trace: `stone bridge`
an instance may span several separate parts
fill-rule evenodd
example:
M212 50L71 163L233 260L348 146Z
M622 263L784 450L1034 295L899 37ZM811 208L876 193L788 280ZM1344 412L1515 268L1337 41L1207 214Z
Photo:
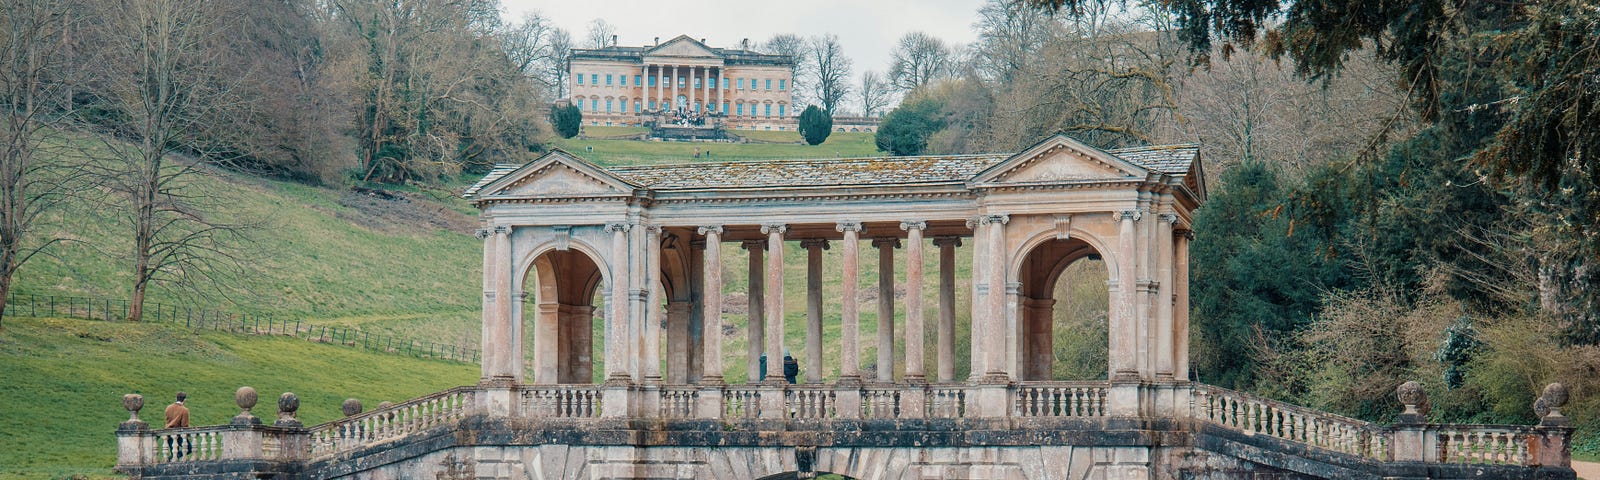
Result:
M712 163L604 168L558 150L525 164L500 166L465 192L484 213L483 377L478 383L306 429L293 419L299 402L286 394L275 426L258 425L246 413L227 426L152 431L134 418L119 429L119 468L135 476L201 478L810 478L825 473L865 479L898 478L1571 478L1564 388L1547 388L1539 427L1424 424L1427 404L1415 383L1398 389L1406 410L1395 425L1378 425L1195 383L1188 364L1190 219L1206 198L1198 148L1188 145L1099 150L1058 134L1016 154ZM1107 367L1102 380L1069 381L1055 377L1056 289L1078 260L1104 264ZM743 352L722 351L732 326L725 322L723 250L730 242L749 250ZM785 248L806 249L804 315L795 315L802 340L787 339ZM877 253L876 315L868 325L860 314L861 245L868 240ZM965 352L956 348L960 323L967 324ZM838 275L838 290L824 289L825 274ZM745 360L743 372L723 366L728 358ZM254 392L240 395L242 409L254 405ZM928 263L938 270L936 279L924 278Z

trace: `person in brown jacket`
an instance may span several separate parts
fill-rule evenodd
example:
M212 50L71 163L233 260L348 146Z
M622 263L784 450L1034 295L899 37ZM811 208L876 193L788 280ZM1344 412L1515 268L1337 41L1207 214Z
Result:
M165 409L165 428L186 428L190 426L190 412L184 404L186 397L186 393L181 391L176 394L176 401ZM167 446L176 458L180 459L186 455L192 453L193 445L185 442L182 436L167 436L168 441L172 443Z
M176 402L165 408L165 428L185 428L190 426L190 415L189 411L184 404L186 397L186 393L181 391L176 394Z

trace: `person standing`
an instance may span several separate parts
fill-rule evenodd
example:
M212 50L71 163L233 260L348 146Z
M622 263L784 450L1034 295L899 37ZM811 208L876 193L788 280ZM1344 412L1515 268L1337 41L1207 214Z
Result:
M181 391L176 394L176 401L165 409L165 428L185 428L190 426L190 413L184 403L186 399L186 393Z
M176 394L176 401L165 409L165 428L186 428L190 426L190 413L185 405L186 393L181 391ZM173 435L165 437L171 443L167 446L175 457L180 459L186 455L192 453L193 445L185 441L182 435Z
M798 363L786 350L785 353L783 363L783 374L788 384L796 384L799 371Z

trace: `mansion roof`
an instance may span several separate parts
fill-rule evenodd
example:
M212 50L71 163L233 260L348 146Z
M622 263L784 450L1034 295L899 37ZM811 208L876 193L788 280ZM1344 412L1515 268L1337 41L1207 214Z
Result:
M626 188L659 192L754 189L849 187L877 187L980 183L1027 168L1032 159L1049 153L1050 139L1018 154L939 155L832 159L798 159L603 167L589 163L565 151L557 150L526 164L499 164L478 182L465 190L463 197L484 200L510 188L504 185L489 188L502 180L519 181L518 177L534 176L554 156L574 159L593 171L592 176L608 176ZM1199 193L1203 187L1198 174L1198 146L1193 144L1138 147L1101 151L1072 141L1070 146L1126 162L1123 167L1107 164L1101 166L1105 171L1059 171L1054 173L1023 175L1033 182L1044 180L1054 183L1064 181L1142 179L1147 175L1166 176L1186 185L1189 190ZM1051 139L1069 139L1062 134Z
M766 54L750 50L711 47L685 35L679 36L657 45L647 46L626 46L616 45L595 49L571 49L570 60L595 60L643 62L646 56L659 55L719 58L727 65L767 65L790 66L795 61L787 55Z

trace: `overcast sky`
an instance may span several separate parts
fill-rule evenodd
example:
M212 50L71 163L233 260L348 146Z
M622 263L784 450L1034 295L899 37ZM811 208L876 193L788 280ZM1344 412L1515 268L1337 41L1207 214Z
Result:
M865 70L886 71L895 41L905 33L921 30L951 43L966 44L975 40L973 24L983 0L809 0L777 2L758 0L710 0L688 1L662 0L502 0L510 20L520 19L525 12L536 10L559 26L570 31L575 42L581 44L591 20L602 18L616 27L621 45L648 45L658 36L664 41L680 34L706 39L712 47L733 48L745 37L758 44L778 33L793 33L807 37L829 33L838 35L846 53L855 62L851 77L856 78Z

